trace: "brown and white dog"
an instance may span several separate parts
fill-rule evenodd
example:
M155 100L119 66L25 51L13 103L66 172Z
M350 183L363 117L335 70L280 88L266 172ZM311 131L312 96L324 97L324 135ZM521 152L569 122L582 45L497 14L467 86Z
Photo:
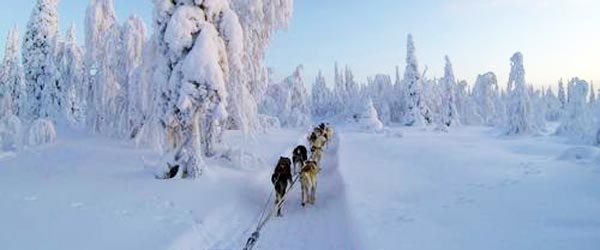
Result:
M282 204L280 203L285 195L288 184L292 182L291 165L291 159L284 157L280 157L280 158L271 177L271 180L274 186L275 191L276 195L275 203L277 207L277 216L282 216L281 211Z
M306 203L313 204L315 203L316 196L317 180L317 176L319 169L317 162L309 160L304 165L300 173L300 177L302 193L302 199L301 203L304 207Z

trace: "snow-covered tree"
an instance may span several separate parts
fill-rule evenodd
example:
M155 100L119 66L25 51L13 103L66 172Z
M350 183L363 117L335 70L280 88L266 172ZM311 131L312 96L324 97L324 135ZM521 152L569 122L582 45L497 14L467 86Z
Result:
M241 30L237 15L230 7L228 1L187 1L157 0L155 4L154 24L155 38L159 53L157 73L154 80L161 88L159 104L162 112L161 121L166 131L172 158L167 160L170 165L178 165L183 177L196 177L202 173L203 156L211 156L216 153L215 148L221 140L223 125L227 118L227 93L226 86L230 76L229 62L240 59L243 55L229 45L242 44L241 35L232 33Z
M285 118L282 122L282 125L289 127L305 127L311 124L310 114L309 99L308 91L306 90L303 78L303 66L301 65L296 68L293 74L285 79L284 82L289 89L290 99L290 110L285 114Z
M90 4L87 8L85 20L85 76L87 88L86 109L86 122L92 131L98 133L103 133L114 132L112 123L116 120L111 116L115 116L116 111L115 103L118 92L119 83L114 69L120 69L115 56L120 56L120 43L117 39L120 35L120 29L116 19L116 15L112 0L91 0Z
M20 52L19 31L17 27L10 30L7 38L3 61L0 67L0 99L6 98L6 102L10 102L10 110L5 110L6 114L9 112L17 116L21 116L26 104L26 97L23 67L19 56Z
M403 83L405 87L405 94L406 98L405 103L406 110L403 122L405 126L419 126L425 124L425 118L422 113L421 94L421 88L422 82L415 53L415 48L412 35L410 33L407 37L407 44L406 67L405 69Z
M561 109L565 109L564 108L566 105L567 100L566 99L566 95L564 87L563 80L561 79L558 84L558 100L559 100L561 105Z
M258 105L262 100L269 82L266 68L264 64L265 53L275 32L281 29L286 28L292 14L293 0L231 0L231 7L237 14L243 32L230 32L229 36L234 35L241 35L242 44L230 43L241 39L226 39L226 45L230 51L237 49L242 59L229 58L230 70L230 79L227 86L227 90L229 94L228 105L229 118L228 127L241 130L245 133L250 133L262 129L258 113ZM232 26L226 29L236 28Z
M559 99L554 93L551 88L549 88L545 91L544 98L544 102L546 106L546 120L551 121L559 121L562 110L561 103Z
M378 74L368 82L367 89L368 95L371 99L380 119L384 124L388 124L392 122L391 114L392 114L391 106L393 102L394 92L394 88L390 76L382 74Z
M325 79L321 71L319 71L312 88L312 100L311 98L312 117L317 118L322 118L326 117L331 114L333 108L332 97L332 93L326 84Z
M351 68L347 65L344 72L344 81L345 87L344 85L345 94L344 92L345 100L342 106L343 107L342 112L342 117L346 119L353 117L360 114L363 110L362 99L360 91L360 87L354 78L354 75Z
M369 131L375 132L380 131L383 127L383 123L379 119L379 117L371 99L366 97L362 102L362 110L358 116L358 122L362 129Z
M557 130L557 134L569 137L576 141L588 143L594 141L595 132L593 118L590 109L590 107L587 103L589 89L589 85L586 81L574 78L569 82L570 90L570 96L562 118L560 127Z
M440 84L442 89L441 116L441 122L447 127L460 125L460 117L457 110L456 106L455 89L456 85L456 81L453 70L452 65L448 56L445 56L445 63L444 77L440 80Z
M23 42L22 58L25 71L26 86L28 99L27 118L32 119L36 119L42 117L49 117L52 119L56 119L62 109L61 97L63 96L63 92L62 86L59 86L58 73L56 67L56 44L58 32L58 23L57 0L38 0L35 5L29 20Z
M30 146L38 146L42 145L51 144L55 142L57 137L56 130L52 122L47 119L41 118L34 121L31 126L29 131L28 144Z
M293 0L232 0L232 7L238 15L243 31L243 45L245 52L242 59L244 64L245 77L249 79L247 82L248 88L258 103L260 102L266 90L268 82L267 78L268 76L264 63L265 54L272 38L276 31L287 28L288 23L291 17L293 8Z
M61 44L59 55L58 69L61 74L59 81L64 91L63 101L64 103L63 107L67 120L71 125L78 125L83 124L85 100L84 98L86 87L83 83L84 76L83 67L83 50L77 43L75 32L75 26L71 25L66 34L64 40Z
M595 105L597 100L596 97L596 93L593 82L592 81L590 88L590 96L589 101L591 105Z
M489 72L482 75L479 75L473 88L472 96L474 100L476 107L477 112L482 119L484 124L490 126L495 125L497 116L495 97L499 95L498 90L497 76L493 72Z
M337 61L334 65L334 84L333 95L335 106L334 114L341 115L344 111L344 106L348 99L347 94L346 86L343 74L339 68Z
M523 64L523 56L519 51L511 57L511 70L507 90L509 101L507 108L508 121L506 133L510 135L532 133L536 129L533 121L530 101L526 86L525 77L525 72Z
M0 151L17 151L21 148L22 142L22 122L17 116L12 114L9 114L4 116L0 116Z
M126 90L121 92L124 96L126 103L125 117L126 121L121 131L130 138L135 137L141 128L145 117L144 108L146 95L144 94L145 84L141 78L142 71L141 67L143 62L144 51L144 47L146 43L146 30L142 18L136 15L131 15L124 25L122 33L124 64L123 73L125 79L122 86Z

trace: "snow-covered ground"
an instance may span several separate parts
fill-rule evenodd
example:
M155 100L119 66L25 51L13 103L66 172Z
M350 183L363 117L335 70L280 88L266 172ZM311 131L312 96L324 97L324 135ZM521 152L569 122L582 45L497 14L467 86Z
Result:
M443 133L402 127L402 137L393 129L381 134L364 133L340 128L339 136L326 150L320 175L316 206L300 207L300 189L294 189L284 209L284 218L272 218L263 231L256 249L561 249L594 250L600 245L600 153L597 148L569 145L554 137L502 138L488 128L466 127ZM143 166L142 158L152 159L152 151L135 149L125 143L109 139L62 133L55 145L26 150L16 155L0 154L0 249L103 249L174 249L240 249L256 224L259 213L271 191L270 176L275 161L303 139L305 130L282 130L242 142L240 134L229 133L225 140L234 147L245 144L248 151L257 158L242 167L227 165L212 167L199 180L155 180Z

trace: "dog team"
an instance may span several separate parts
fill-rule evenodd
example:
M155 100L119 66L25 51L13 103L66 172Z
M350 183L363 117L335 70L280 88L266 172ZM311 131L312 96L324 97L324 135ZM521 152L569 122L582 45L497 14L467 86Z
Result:
M322 123L314 128L307 138L310 145L310 157L308 157L308 151L306 147L302 145L297 146L292 153L292 160L286 157L280 157L280 158L271 177L271 182L273 183L276 195L275 202L277 206L277 216L282 216L281 211L281 201L285 195L288 185L292 183L294 175L298 175L301 183L302 199L301 203L303 207L307 204L314 204L317 185L317 176L320 171L320 164L324 148L333 136L333 130L329 124Z

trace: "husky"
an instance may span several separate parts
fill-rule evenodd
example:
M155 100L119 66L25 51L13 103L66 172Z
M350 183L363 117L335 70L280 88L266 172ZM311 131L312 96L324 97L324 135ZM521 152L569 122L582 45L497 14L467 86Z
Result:
M274 186L275 191L276 195L275 203L277 207L277 216L282 217L281 210L282 204L280 204L282 200L285 195L288 184L292 182L291 165L291 159L284 157L280 157L278 162L271 177L271 181Z
M293 168L294 174L297 174L300 170L304 164L307 159L308 161L308 155L307 148L302 145L298 145L293 151L292 162L293 160Z
M334 131L333 133L333 128L332 128L329 126L327 126L324 131L324 137L328 140L326 141L330 141L332 139L333 135Z
M300 174L301 187L302 191L301 206L305 206L306 203L313 204L315 203L316 190L317 186L317 175L319 171L319 166L318 168L317 162L309 160L305 164L302 168Z
M320 163L322 158L322 149L313 147L311 150L311 153L310 160L315 162Z

